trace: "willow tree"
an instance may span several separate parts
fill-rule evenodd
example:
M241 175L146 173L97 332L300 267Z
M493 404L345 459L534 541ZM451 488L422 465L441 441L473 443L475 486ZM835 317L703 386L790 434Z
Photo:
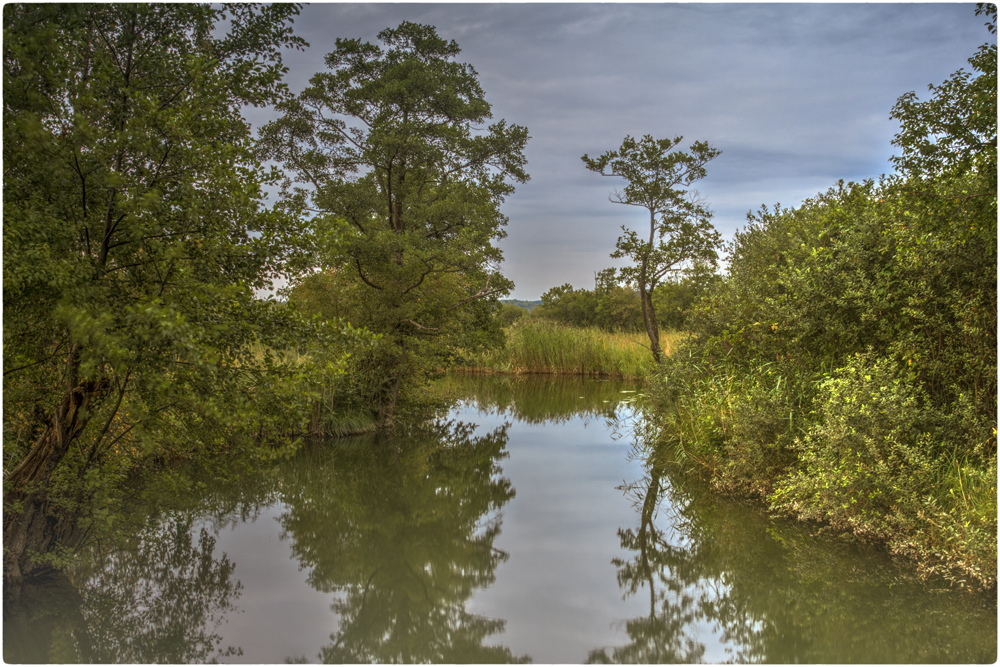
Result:
M693 142L688 152L674 150L684 137L657 140L646 134L640 141L626 135L619 149L606 152L597 159L581 156L586 168L605 176L623 178L628 182L622 191L614 190L608 199L613 203L645 208L649 214L649 234L644 237L622 225L623 235L618 239L613 258L630 258L636 265L622 269L622 279L636 284L640 293L643 321L655 360L660 360L662 353L652 297L657 286L667 277L694 263L716 265L720 235L710 223L711 213L690 186L706 176L705 164L721 153L704 142Z
M286 168L285 205L301 213L311 212L318 242L312 268L324 267L353 324L365 326L383 336L381 346L366 359L368 393L381 419L391 420L403 379L417 377L428 361L447 353L464 336L489 321L497 298L508 293L513 284L498 271L503 256L492 243L504 237L506 220L498 208L515 183L527 182L523 152L528 136L526 128L500 121L484 127L492 115L474 68L454 60L461 51L456 43L440 38L433 27L406 22L377 35L387 48L353 39L337 39L336 50L325 58L329 71L317 73L302 93L278 106L283 116L260 132L268 155Z

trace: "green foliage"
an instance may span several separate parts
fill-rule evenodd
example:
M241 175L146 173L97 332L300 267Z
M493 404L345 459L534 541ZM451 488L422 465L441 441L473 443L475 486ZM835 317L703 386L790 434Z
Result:
M568 284L552 288L543 295L541 305L531 314L577 327L596 327L609 332L632 332L644 330L642 310L639 293L630 285L621 285L615 268L599 272L595 290L577 289ZM709 266L698 263L690 269L661 283L652 297L658 329L683 330L686 326L688 312L713 282L719 279Z
M925 102L918 101L913 91L900 97L892 111L891 117L901 122L901 129L892 142L903 150L903 155L891 158L897 169L905 175L918 177L938 175L947 172L961 174L973 171L983 174L986 179L995 181L997 174L997 44L987 42L968 61L979 75L960 70L940 85L928 85L933 97ZM989 19L986 25L991 34L996 34L997 8L995 4L978 3L976 15L985 14Z
M339 322L306 322L275 302L253 297L283 272L300 227L295 218L263 207L262 187L274 179L255 158L249 128L240 113L245 104L271 104L284 96L280 50L305 45L289 28L297 5L211 7L197 4L99 5L9 5L4 7L4 235L3 252L5 500L27 511L5 513L5 545L19 531L46 536L35 550L57 549L60 534L73 534L74 515L113 500L122 477L169 462L227 450L238 439L254 444L306 425L315 388L342 371L343 345L363 337ZM60 531L31 532L29 523L46 513L61 517ZM286 350L313 349L321 362L306 364ZM5 573L17 577L12 559L27 557L14 547L5 554Z
M331 282L325 291L344 304L351 323L383 335L379 345L358 362L367 370L366 392L380 417L390 419L399 394L448 356L456 344L473 347L499 341L495 299L508 293L512 284L497 271L503 255L492 243L503 238L506 221L498 205L514 190L512 182L526 182L524 150L528 130L502 120L479 130L492 116L473 67L453 61L460 52L457 43L440 38L433 27L405 22L378 35L388 48L341 38L326 59L329 71L316 74L304 92L277 105L283 117L262 129L262 144L268 157L282 161L289 173L284 185L285 209L301 212L307 207L320 213L312 219L316 251L310 263L324 267Z
M520 318L528 314L527 310L518 306L502 303L498 312L497 316L505 327L511 325Z
M537 306L542 302L540 300L534 301L530 301L514 299L499 299L500 303L517 306L525 310L530 313Z
M581 157L587 169L605 176L624 178L628 183L622 192L615 190L609 199L614 203L645 208L649 212L650 222L648 238L644 238L624 226L612 258L630 258L636 265L622 270L622 281L638 286L644 326L650 339L653 356L659 361L658 329L652 296L660 282L694 262L715 265L721 237L710 223L711 214L695 191L686 189L706 175L705 164L721 153L704 142L693 142L689 152L674 151L683 138L655 140L647 134L640 142L627 135L619 150L609 151L594 160L585 155Z
M996 462L995 426L997 417L995 101L995 46L986 45L973 60L981 73L976 79L961 73L935 89L935 98L926 104L904 95L892 112L903 124L896 141L903 154L894 160L905 176L839 185L795 209L763 207L733 239L727 275L691 310L688 318L689 346L672 356L654 388L662 413L663 439L682 459L704 471L718 489L767 498L773 507L887 544L893 551L910 554L925 570L946 572L958 582L991 585L995 580L996 517L985 490L963 494L967 478L975 489L991 489ZM993 53L992 70L983 54Z
M817 417L799 444L801 466L785 480L773 499L774 507L792 510L803 518L823 519L842 529L884 540L901 528L908 528L915 514L912 507L932 492L934 462L944 453L934 451L942 442L941 424L935 424L917 385L900 374L893 363L884 359L875 361L859 356L821 385L817 403Z
M996 569L995 451L991 461L961 450L988 448L993 424L984 422L968 404L958 404L950 415L932 406L915 374L902 372L891 361L860 355L820 385L815 419L797 445L801 465L781 482L770 501L773 508L805 518L823 520L836 529L888 543L892 550L917 556L929 572L957 569L962 580L989 581Z
M638 294L632 289L614 284L600 287L594 290L576 289L568 283L548 290L542 297L542 304L531 314L535 317L540 317L579 327L597 327L607 331L642 331L642 317Z

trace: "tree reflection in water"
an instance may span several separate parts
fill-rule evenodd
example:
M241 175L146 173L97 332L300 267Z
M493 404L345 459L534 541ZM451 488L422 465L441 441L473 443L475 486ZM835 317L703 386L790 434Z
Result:
M503 629L506 622L469 613L464 608L475 591L493 584L496 568L508 555L492 546L501 526L501 510L514 496L513 486L501 475L500 461L506 457L507 425L479 437L469 423L441 422L387 437L375 436L315 443L281 466L277 473L211 487L181 503L186 507L163 518L150 518L143 530L123 538L114 551L87 559L55 584L39 588L37 601L27 595L18 607L5 608L4 655L7 662L69 662L190 663L211 661L242 654L239 648L223 648L217 631L241 592L228 556L213 557L216 540L194 517L205 517L214 531L256 516L264 506L280 501L282 530L314 589L334 595L333 611L339 616L337 628L317 657L326 662L527 662L504 647L483 643Z
M753 507L720 497L701 482L679 474L677 468L648 451L643 444L652 434L640 432L633 454L646 460L644 478L622 489L632 497L639 516L639 527L618 530L621 546L635 555L613 560L625 598L649 587L650 613L624 622L630 641L624 646L590 651L588 663L685 663L705 660L708 646L724 655L711 655L710 661L801 663L882 662L993 663L996 659L996 593L975 596L944 590L937 596L927 594L937 584L921 581L880 551L811 533L817 527L772 519Z
M239 654L238 649L221 647L221 637L215 632L240 595L240 583L232 577L234 566L225 556L213 558L215 539L202 529L194 541L192 518L174 518L153 522L111 553L97 555L65 576L57 575L55 580L26 590L27 596L18 604L4 604L4 658L6 662L187 663L203 662Z
M272 474L213 485L177 504L186 507L150 519L143 530L124 535L118 549L72 569L65 577L4 609L4 657L7 662L79 662L188 663L221 660L239 651L225 646L219 633L242 591L229 558L216 553L211 529L243 523L267 508L279 506L281 527L313 588L332 596L337 619L328 644L312 656L328 662L515 662L528 660L488 641L503 630L505 622L465 611L475 592L490 586L507 555L494 547L503 511L515 494L500 465L507 455L507 426L477 437L470 425L444 423L396 435L314 443ZM617 533L624 555L612 561L623 596L643 600L644 613L624 621L627 643L589 652L589 662L964 662L993 662L996 658L996 597L959 595L916 580L878 552L810 534L816 527L771 519L748 505L726 500L642 448L652 435L640 432L633 455L645 462L643 477L623 490L634 499L635 517ZM518 408L537 399L531 389L512 384L484 395L513 418L538 421L569 413L584 392L561 392L558 406L522 416ZM585 414L596 419L609 403L631 394L608 383L595 383L599 408Z
M617 580L626 597L638 594L641 589L648 588L650 614L625 621L625 627L631 641L627 646L614 648L610 656L605 649L590 651L587 663L651 663L668 664L700 662L705 652L705 646L688 635L691 624L702 617L695 601L681 579L672 576L673 565L684 560L683 549L673 546L669 538L679 539L679 534L658 528L655 521L664 493L665 478L663 464L654 460L646 466L645 478L622 489L631 496L640 515L638 528L618 529L621 548L636 553L632 559L615 558L612 562L617 567Z
M316 589L337 594L332 608L339 616L338 627L319 657L325 662L447 662L525 662L505 647L484 645L484 639L503 630L505 622L468 613L464 608L474 591L494 582L496 568L508 555L492 546L500 530L501 508L515 496L510 481L502 477L499 461L506 457L507 424L484 436L474 436L472 425L448 422L423 427L395 437L368 436L330 446L313 447L306 454L309 465L295 465L285 477L283 499L286 509L280 520L284 533L293 539L293 554L308 571L308 582Z

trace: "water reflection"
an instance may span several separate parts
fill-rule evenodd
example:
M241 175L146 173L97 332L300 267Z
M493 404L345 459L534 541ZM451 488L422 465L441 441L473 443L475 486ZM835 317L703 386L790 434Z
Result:
M4 610L4 659L9 662L202 662L244 659L255 662L318 660L328 662L526 662L529 655L545 662L875 662L993 662L996 657L996 597L958 594L919 582L879 552L811 535L809 526L772 520L750 507L721 498L642 449L644 421L616 421L636 388L613 382L469 378L449 381L467 399L461 415L491 424L482 430L446 420L396 435L313 443L269 473L210 484L198 493L158 498L155 506L173 509L145 518L146 528L122 536L117 550L102 552ZM626 440L615 443L604 429L584 426L606 419ZM633 434L632 461L624 457Z
M558 423L581 417L596 417L606 419L615 419L621 405L632 401L639 390L635 382L610 379L593 379L584 377L548 375L536 376L471 375L447 376L435 382L435 388L442 393L455 396L476 405L480 411L508 415L529 424Z
M588 663L681 663L709 661L800 663L992 663L997 659L996 595L971 596L941 587L938 595L928 593L928 586L877 550L812 535L808 526L771 519L753 508L718 497L697 481L678 475L675 467L652 458L646 465L644 478L621 488L633 498L639 525L618 530L621 544L633 557L613 560L623 596L649 594L649 614L625 621L629 644L590 651Z
M217 630L240 595L240 584L233 576L233 563L226 557L213 557L215 540L206 530L194 531L191 517L156 521L109 553L94 552L93 559L47 583L27 588L18 604L4 604L4 662L189 663L207 661L240 654L237 648L223 646Z
M452 422L421 428L391 440L373 435L330 447L314 447L304 454L306 461L289 469L285 477L283 500L287 508L280 520L283 531L293 540L292 553L309 572L308 583L319 590L338 594L333 606L339 617L339 626L319 655L323 662L367 663L372 662L524 662L505 647L483 644L490 635L502 632L505 622L468 613L464 608L474 591L492 584L497 566L508 557L492 545L500 531L501 509L515 494L510 481L502 477L499 462L506 456L507 426L473 438L471 425Z
M667 482L662 463L648 465L644 479L625 487L626 495L632 495L639 514L639 527L617 530L622 550L634 553L631 559L615 558L612 562L617 570L617 580L626 597L637 595L646 588L649 599L649 615L626 620L625 629L631 641L628 645L614 648L610 656L605 649L592 650L588 655L588 663L641 663L668 664L701 662L705 653L705 646L690 635L689 628L701 616L695 599L680 578L672 576L678 560L677 548L670 543L671 533L658 527L655 521Z

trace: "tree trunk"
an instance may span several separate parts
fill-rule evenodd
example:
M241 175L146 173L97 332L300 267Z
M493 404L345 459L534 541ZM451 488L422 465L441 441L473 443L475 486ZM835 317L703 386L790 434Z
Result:
M379 420L383 427L391 426L395 405L398 399L398 394L401 381L402 370L398 365L394 375L393 383L385 402L380 408Z
M651 344L650 348L654 359L658 364L661 360L662 352L659 341L659 334L650 293L647 290L647 275L649 258L652 253L655 235L655 212L651 207L650 212L650 233L645 252L641 261L639 279L640 298L644 325Z
M643 502L639 532L640 540L641 564L650 588L650 619L655 618L655 585L653 568L650 563L649 552L653 547L650 543L651 537L655 530L653 519L659 501L661 472L654 466L650 474L650 483Z
M659 340L659 333L651 298L651 294L647 292L643 285L640 289L640 294L642 306L643 319L646 331L651 343L651 351L655 360L661 362L662 351Z
M85 381L68 388L59 407L36 442L22 461L4 480L3 561L5 597L17 598L25 577L40 566L32 561L32 555L44 555L59 546L72 546L78 536L76 513L55 505L49 497L49 484L53 474L90 419L92 405L108 386L107 380L100 382ZM75 350L71 352L70 367L75 364ZM70 373L71 379L75 379L75 373Z

